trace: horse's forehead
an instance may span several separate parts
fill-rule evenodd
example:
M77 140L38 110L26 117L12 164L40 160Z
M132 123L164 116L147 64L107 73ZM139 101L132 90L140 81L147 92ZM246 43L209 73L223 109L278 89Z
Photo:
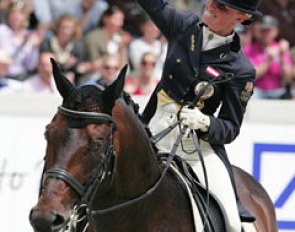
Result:
M103 103L102 102L102 90L101 90L95 86L90 85L88 86L83 86L79 88L73 93L72 97L68 99L64 99L63 106L74 110L87 111L91 111L98 112L102 110Z
M66 117L61 114L62 113L57 112L51 121L46 127L45 135L48 136L49 136L53 139L59 139L67 134L66 132L68 128L68 123Z

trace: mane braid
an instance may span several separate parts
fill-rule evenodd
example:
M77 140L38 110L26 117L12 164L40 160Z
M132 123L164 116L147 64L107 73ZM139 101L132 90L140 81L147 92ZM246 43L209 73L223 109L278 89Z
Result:
M124 91L123 90L122 97L124 100L126 104L137 117L140 118L139 108L139 104L134 102L132 99L130 94Z

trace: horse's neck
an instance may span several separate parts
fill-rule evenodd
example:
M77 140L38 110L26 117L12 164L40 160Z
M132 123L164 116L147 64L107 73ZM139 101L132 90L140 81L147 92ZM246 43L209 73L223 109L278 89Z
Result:
M115 148L118 154L117 170L116 179L119 187L118 191L125 196L135 196L144 192L154 184L159 177L160 171L158 164L155 158L154 153L148 138L141 124L134 114L131 112L125 104L121 102L117 102L114 108L113 113L115 120L117 130L115 134Z

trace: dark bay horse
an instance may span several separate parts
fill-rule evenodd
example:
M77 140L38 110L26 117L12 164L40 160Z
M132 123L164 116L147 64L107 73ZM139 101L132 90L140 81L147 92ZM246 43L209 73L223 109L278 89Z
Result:
M170 172L163 173L150 142L148 135L134 111L134 107L130 106L122 95L125 75L127 67L123 68L116 81L105 89L97 86L83 86L77 89L64 77L55 61L52 60L54 78L59 92L63 98L63 102L52 120L46 128L45 135L47 142L45 161L38 201L37 205L30 211L30 221L35 232L52 232L65 231L69 227L68 231L127 232L190 232L195 231L195 227L189 199L185 188L181 181ZM256 227L259 232L277 232L275 215L272 203L262 186L241 170L236 168L237 185L243 187L239 193L242 201L256 217Z

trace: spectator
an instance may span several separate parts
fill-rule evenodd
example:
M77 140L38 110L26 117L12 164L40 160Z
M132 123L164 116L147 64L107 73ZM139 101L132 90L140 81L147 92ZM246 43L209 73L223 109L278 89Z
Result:
M125 86L125 91L133 95L144 95L146 96L151 94L155 88L158 82L158 79L154 77L154 71L156 64L157 60L157 56L150 52L145 52L140 60L140 65L139 69L135 75L130 75L127 80Z
M287 41L285 40L276 41L279 31L279 22L274 16L265 15L257 22L254 28L254 34L255 42L249 45L244 48L245 53L256 68L256 88L253 95L253 98L264 98L279 99L285 92L284 86L291 78L291 59L289 45Z
M242 49L247 45L251 44L253 41L253 29L252 25L248 26L248 27L244 25L240 24L236 27L235 31L239 34L240 38L241 44Z
M38 55L38 47L40 43L38 36L34 33L31 32L26 28L28 23L28 14L26 8L22 2L12 2L8 8L7 17L7 24L0 25L0 47L10 58L13 62L9 65L7 74L9 78L20 80L24 80L29 76L30 72L34 71L37 65Z
M109 5L112 6L116 6L123 10L125 16L123 28L134 36L134 37L141 36L140 27L141 21L140 19L144 12L140 7L137 2L136 0L123 0L125 1L119 0L108 0Z
M11 2L11 0L1 0L0 3L0 23L6 23L6 19L5 16L8 9L9 5Z
M70 75L75 77L77 73L77 68L79 64L81 64L84 59L84 52L81 40L80 41L81 35L81 28L79 23L77 19L73 15L65 14L57 19L53 31L54 32L52 36L44 40L40 46L40 52L49 52L53 53L57 60L60 64L63 70L68 77Z
M140 65L141 59L141 58L145 52L151 52L155 54L157 58L157 65L155 69L154 68L154 73L158 80L159 78L160 80L163 63L166 56L166 50L167 43L163 43L160 39L160 32L158 28L156 26L151 19L146 16L145 21L144 19L140 27L142 33L142 37L140 37L132 41L130 44L129 56L133 69L138 70Z
M173 5L177 9L184 12L192 12L192 11L199 15L202 15L203 13L204 8L205 0L168 0L169 4Z
M271 15L277 18L280 23L280 27L279 28L280 30L279 39L285 39L289 41L291 47L295 47L295 32L294 28L295 22L295 1L293 0L268 0L266 1L262 1L261 5L260 6L261 12L266 15Z
M101 73L96 76L99 76L94 79L96 80L91 80L85 83L86 84L96 84L104 86L110 85L117 77L120 66L120 62L117 56L113 55L109 55L102 58L102 66Z
M289 98L295 100L295 78L293 78L290 85L290 91L291 97Z
M295 100L295 47L291 50L292 58L293 65L292 68L292 78L289 84L289 85L290 91L289 89L290 94L290 98L294 100Z
M43 52L39 54L38 69L38 73L32 76L27 80L23 82L23 85L22 92L35 93L52 93L56 92L56 88L53 77L52 66L50 60L51 56L53 59L55 54L47 52ZM73 80L70 81L73 82Z
M108 3L102 0L81 0L80 8L80 12L78 16L78 18L80 21L81 25L83 29L83 33L84 35L96 28L97 25L100 20L103 13L108 7Z
M0 50L0 92L14 92L21 88L22 84L18 81L10 79L7 78L7 74L8 68L9 66L12 62L11 58L7 55L6 55L4 51Z
M38 25L38 21L35 14L33 0L10 0L10 2L18 2L18 4L23 4L26 9L28 16L28 25L27 25L29 30L37 30Z
M14 2L15 3L26 8L27 16L28 14L27 28L31 31L36 31L36 34L41 42L46 34L47 28L48 27L44 27L44 25L39 23L35 13L34 2L34 0L1 0L0 3L0 23L7 23L6 18L7 12L10 4Z
M85 46L87 57L92 63L92 72L100 72L102 65L102 57L110 55L118 55L121 62L120 67L129 62L128 61L127 47L131 40L130 34L123 30L124 18L124 14L122 10L115 6L111 6L104 13L102 17L100 27L92 31L86 35L85 40Z
M39 22L43 24L47 24L49 28L51 24L52 24L61 16L65 14L69 14L77 16L79 14L80 10L80 6L81 0L33 0L35 11L36 16Z
M51 25L60 17L65 14L69 14L74 16L81 22L81 26L86 28L83 28L83 32L84 34L90 30L96 25L105 9L106 9L108 4L103 0L61 0L63 1L57 0L28 0L33 2L33 6L35 9L35 13L36 19L42 29L46 31L46 30L50 29Z

